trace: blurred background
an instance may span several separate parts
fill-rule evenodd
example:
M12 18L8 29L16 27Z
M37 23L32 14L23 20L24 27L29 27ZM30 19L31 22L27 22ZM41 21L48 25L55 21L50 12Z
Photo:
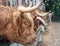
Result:
M44 0L46 11L50 11L54 12L54 16L52 17L52 21L56 22L54 21L59 22L60 22L60 0Z

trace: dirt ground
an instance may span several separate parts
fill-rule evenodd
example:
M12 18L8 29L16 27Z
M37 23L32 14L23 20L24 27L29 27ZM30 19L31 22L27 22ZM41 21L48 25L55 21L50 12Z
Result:
M43 35L43 40L45 43L46 44L48 45L46 46L60 46L60 23L54 22L47 28L49 28L48 33L45 35Z

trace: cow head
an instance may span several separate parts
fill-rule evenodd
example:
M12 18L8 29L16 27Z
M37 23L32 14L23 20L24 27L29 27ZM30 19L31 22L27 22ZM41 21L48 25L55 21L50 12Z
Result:
M29 44L28 43L30 44L34 42L36 38L36 34L34 30L34 24L32 14L31 15L30 11L37 9L40 5L42 1L40 3L33 7L30 7L30 6L26 8L27 7L21 6L19 6L18 9L16 7L17 10L14 11L12 15L12 19L10 24L7 26L7 30L5 32L6 38L9 38L7 39L13 42L17 42L25 44Z
M25 43L33 43L31 42L35 41L36 37L36 34L34 30L34 23L32 15L30 12L36 9L41 5L42 1L40 3L33 7L30 7L30 6L26 8L23 6L19 6L18 9L21 13L22 11L22 15L20 15L19 21L20 25L19 23L19 28L18 33L20 37L20 40Z
M33 23L33 19L30 13L24 13L23 16L22 16L20 21L21 21L21 23L19 27L21 26L21 28L20 27L18 33L19 34L21 40L22 39L24 43L32 43L36 39L36 35L34 30L34 23ZM22 20L22 21L21 20ZM21 29L21 30L20 30Z

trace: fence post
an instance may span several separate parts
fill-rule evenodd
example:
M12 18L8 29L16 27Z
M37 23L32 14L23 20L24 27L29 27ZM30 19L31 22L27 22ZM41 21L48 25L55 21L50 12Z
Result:
M40 7L41 10L45 10L45 4L43 2Z
M37 5L36 4L36 0L33 0L33 6Z
M18 6L17 5L17 0L13 0L12 4L13 3L14 3L14 7Z
M29 4L31 1L32 0L29 0Z
M18 0L18 5L22 5L22 0Z
M10 7L14 6L13 5L13 0L10 0Z
M41 0L36 0L36 4L38 4L40 1Z
M26 5L30 4L29 3L29 0L25 0Z

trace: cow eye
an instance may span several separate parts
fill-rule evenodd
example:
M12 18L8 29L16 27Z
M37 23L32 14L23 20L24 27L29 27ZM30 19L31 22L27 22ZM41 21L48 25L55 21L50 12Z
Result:
M23 25L26 27L31 27L31 22L28 20L24 19L23 21Z

